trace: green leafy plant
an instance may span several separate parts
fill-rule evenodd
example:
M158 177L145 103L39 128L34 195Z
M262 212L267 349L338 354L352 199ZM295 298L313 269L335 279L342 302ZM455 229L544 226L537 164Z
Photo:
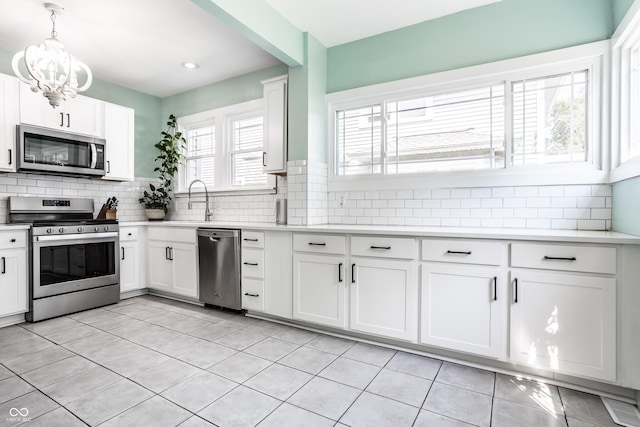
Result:
M161 132L162 139L154 146L160 151L154 161L160 163L154 169L159 175L160 185L149 184L149 191L145 190L139 202L144 205L146 209L163 209L166 214L168 211L168 206L171 200L170 192L172 191L172 184L174 176L181 162L186 141L181 132L177 131L177 124L175 115L171 114L167 123L168 130Z

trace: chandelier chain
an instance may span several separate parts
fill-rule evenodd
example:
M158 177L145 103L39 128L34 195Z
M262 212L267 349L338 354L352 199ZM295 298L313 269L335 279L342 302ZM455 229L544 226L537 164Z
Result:
M55 10L52 9L51 12L50 18L52 22L52 28L51 37L53 38L57 38L56 25L56 15Z

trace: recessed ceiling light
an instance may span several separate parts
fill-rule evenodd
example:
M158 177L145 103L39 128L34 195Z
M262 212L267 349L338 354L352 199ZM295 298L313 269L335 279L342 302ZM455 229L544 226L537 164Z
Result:
M182 62L181 64L184 68L189 69L196 69L200 67L200 65L196 63L186 61L188 62Z

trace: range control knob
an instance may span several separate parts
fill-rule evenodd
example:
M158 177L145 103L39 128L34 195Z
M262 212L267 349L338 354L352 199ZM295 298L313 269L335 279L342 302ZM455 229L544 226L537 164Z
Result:
M83 231L83 227L78 227L77 230L78 232L82 232Z
M47 234L50 234L54 231L50 228L47 228L46 231Z
M104 226L103 230L104 228L104 231L109 231L109 227L108 226Z
M99 227L96 226L94 229L97 233L99 231Z
M65 229L62 227L60 227L58 231L60 232L58 233L64 233Z

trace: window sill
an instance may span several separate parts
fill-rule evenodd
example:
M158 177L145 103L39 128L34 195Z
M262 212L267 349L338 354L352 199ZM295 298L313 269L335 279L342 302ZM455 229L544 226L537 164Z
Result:
M621 164L610 172L610 182L613 183L640 176L640 156L637 156Z
M255 195L276 194L278 190L274 187L251 187L253 188L231 189L208 190L207 193L211 196L232 196ZM174 191L174 194L177 198L188 197L189 192L186 188L182 190ZM191 190L191 196L203 196L205 192L201 186L200 188Z
M330 177L328 191L365 191L384 190L452 188L502 187L556 185L571 185L608 184L608 174L602 171L579 168L566 168L549 171L521 171L517 172L500 170L486 171L464 171L435 173L420 175L414 175Z

